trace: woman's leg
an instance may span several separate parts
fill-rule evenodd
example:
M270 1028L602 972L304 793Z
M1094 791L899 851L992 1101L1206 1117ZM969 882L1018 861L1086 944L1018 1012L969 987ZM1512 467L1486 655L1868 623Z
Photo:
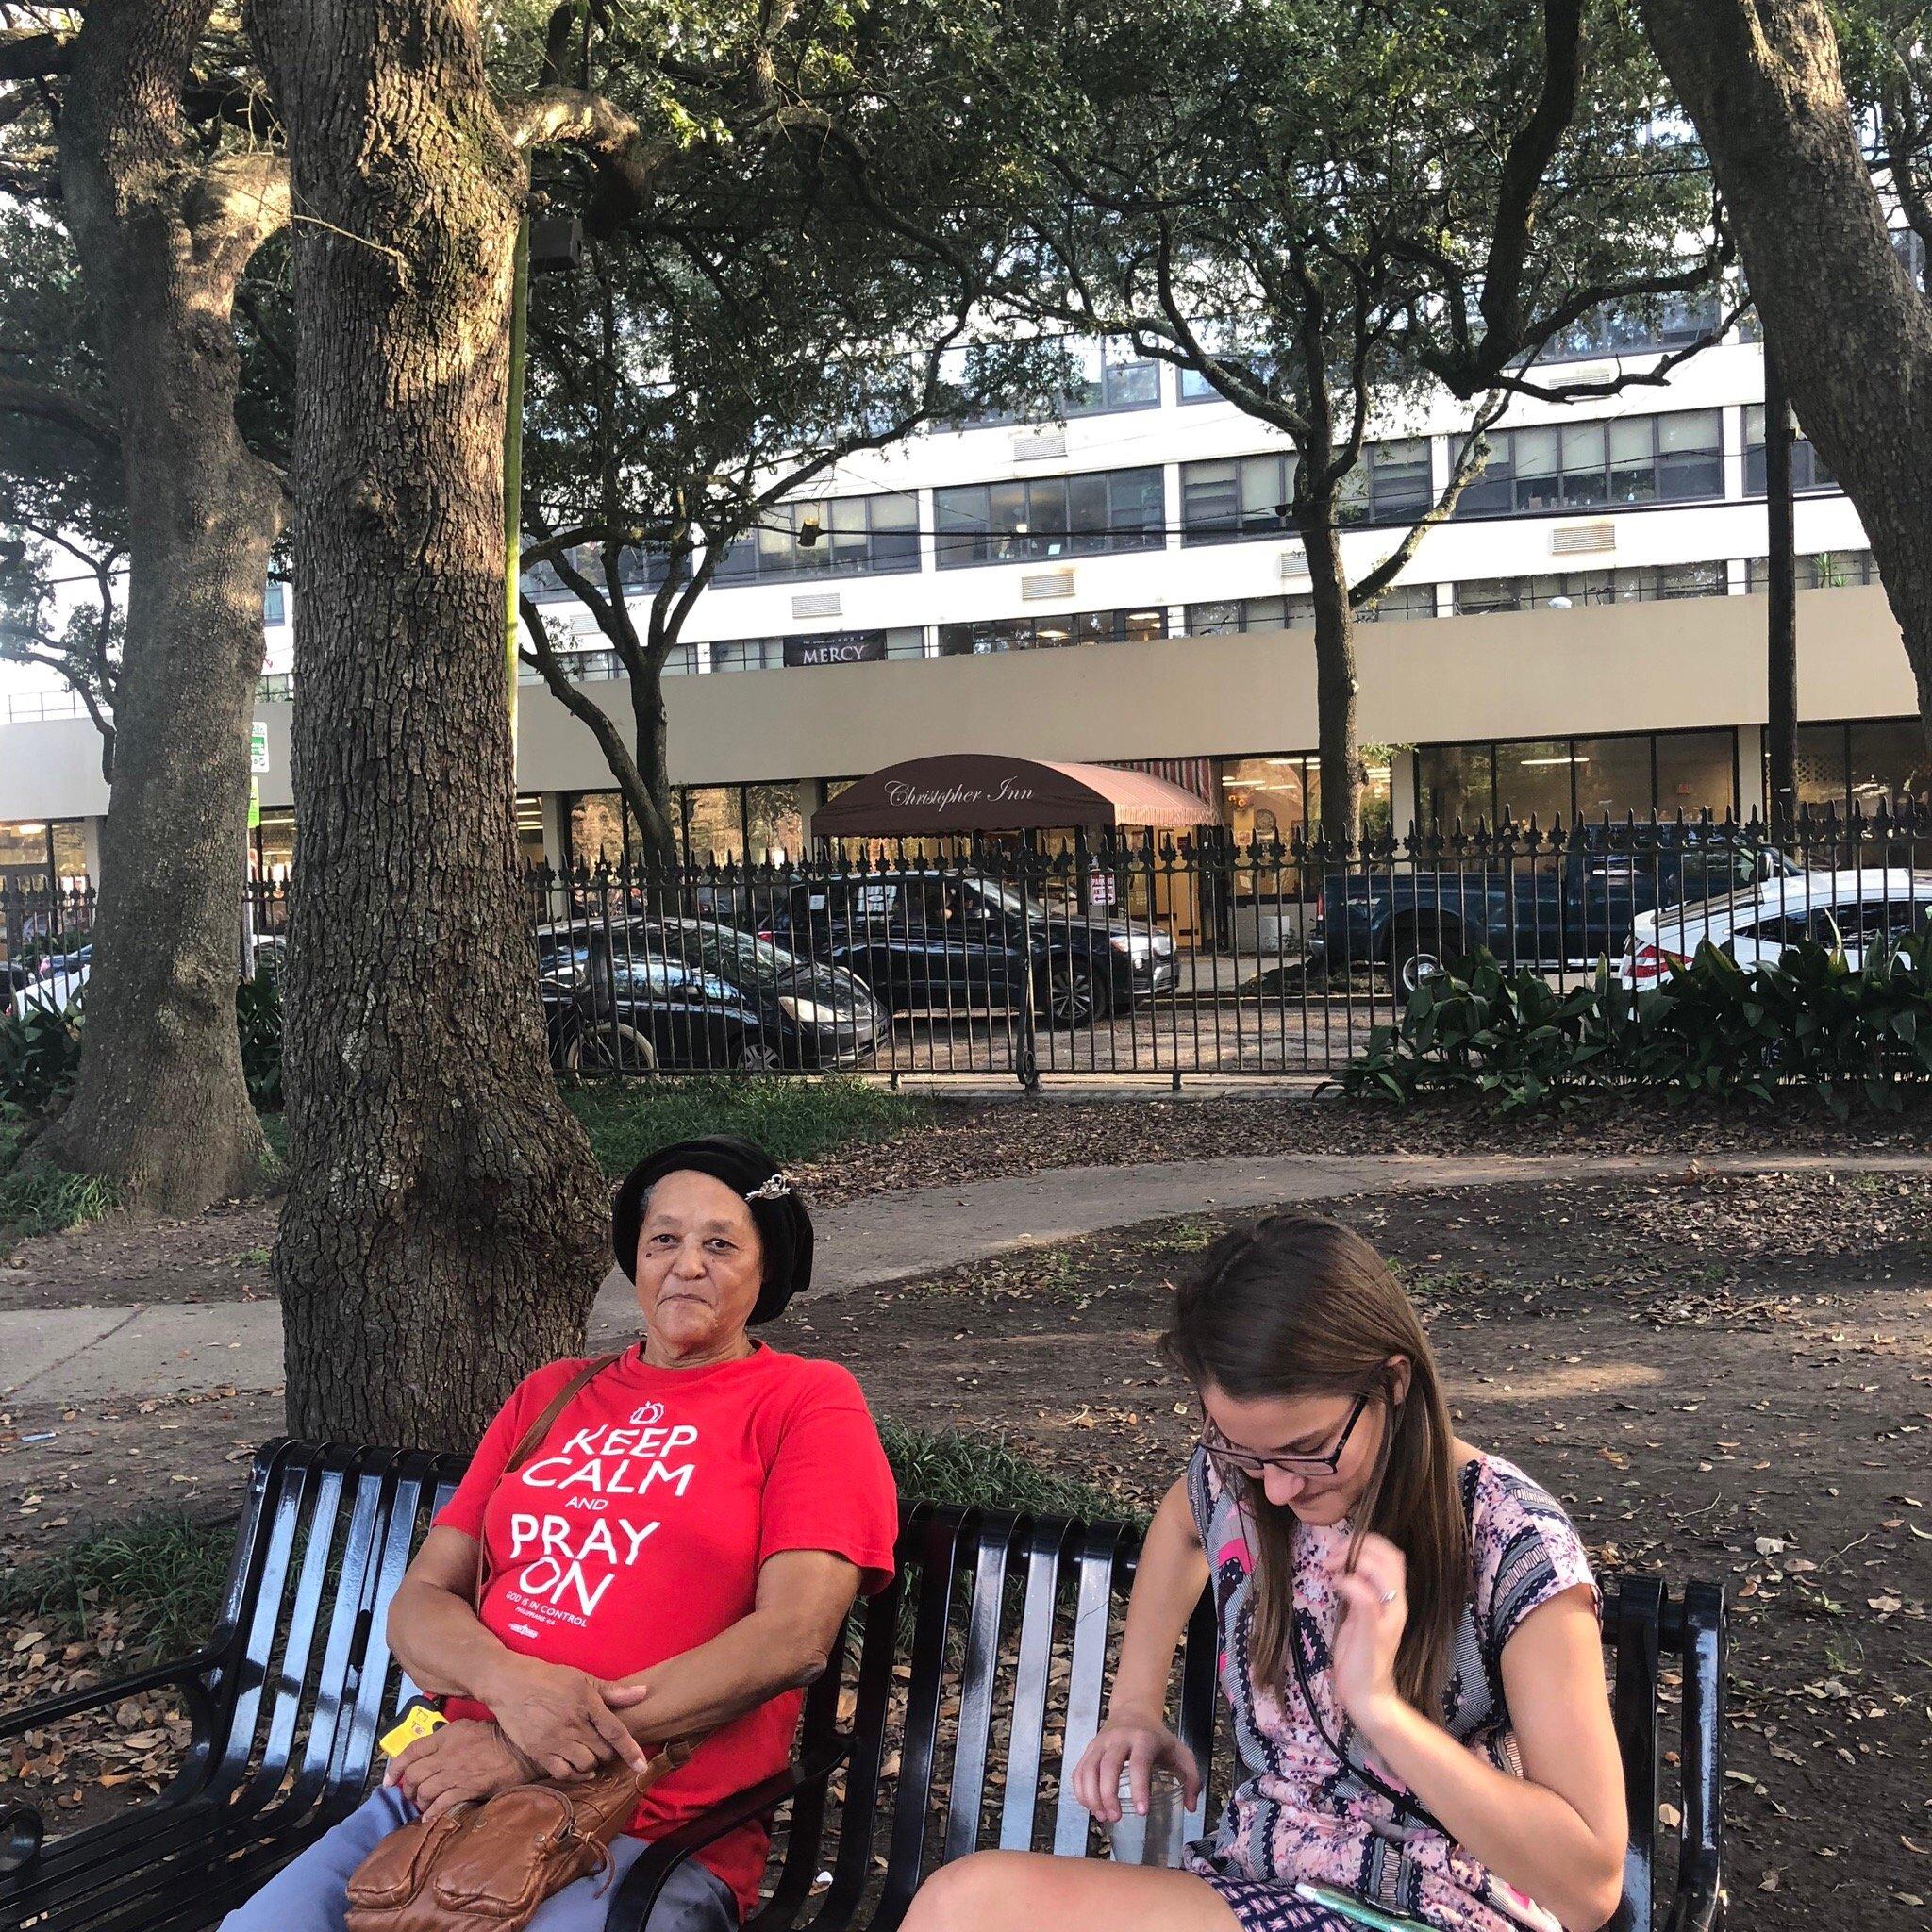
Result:
M1202 1878L1185 1872L1040 1854L992 1851L975 1854L940 1869L921 1887L901 1932L1037 1932L1044 1924L1058 1932L1241 1932L1241 1921L1221 1895Z
M220 1932L343 1932L347 1911L346 1886L355 1870L381 1839L415 1816L398 1790L385 1786L374 1793L355 1811L317 1840L221 1923Z

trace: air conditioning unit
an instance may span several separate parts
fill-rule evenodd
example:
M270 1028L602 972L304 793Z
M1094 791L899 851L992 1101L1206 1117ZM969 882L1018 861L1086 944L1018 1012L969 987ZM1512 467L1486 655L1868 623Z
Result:
M1550 546L1553 554L1570 554L1612 551L1616 548L1616 529L1613 522L1607 521L1595 523L1556 527L1552 530Z
M793 595L791 602L791 614L794 619L835 617L842 615L841 592L836 591L820 591Z
M1071 597L1074 592L1074 573L1069 569L1023 576L1020 585L1021 598L1027 601Z
M1280 554L1279 574L1283 579L1307 576L1309 574L1306 547L1298 542L1285 546Z
M1012 460L1023 462L1063 458L1067 455L1067 440L1065 428L1058 426L1019 434L1012 439Z

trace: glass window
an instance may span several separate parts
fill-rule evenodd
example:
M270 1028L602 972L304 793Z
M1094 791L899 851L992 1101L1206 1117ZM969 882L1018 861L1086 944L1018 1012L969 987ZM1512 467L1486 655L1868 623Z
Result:
M620 792L614 791L576 794L571 801L568 816L569 857L572 863L591 866L601 863L621 864L626 853L626 819Z
M1817 811L1831 810L1842 814L1849 808L1849 755L1846 725L1839 723L1799 725L1796 736L1795 771L1798 805Z
M1495 752L1495 779L1499 812L1506 818L1524 824L1534 814L1544 828L1559 814L1567 821L1574 815L1574 752L1569 741L1527 741L1497 745Z
M715 672L757 670L781 668L784 662L784 641L782 638L716 641L709 646L711 669Z
M1312 811L1320 808L1310 792L1310 758L1292 754L1262 758L1222 760L1223 795L1229 827L1237 843L1281 841L1285 846L1299 832L1306 834Z
M1458 818L1467 829L1480 820L1488 822L1494 820L1494 749L1486 743L1423 747L1416 753L1418 797L1424 824L1434 822L1447 831Z
M1621 818L1627 812L1648 817L1653 808L1652 736L1648 733L1576 740L1574 743L1574 794L1576 814L1588 819Z
M1292 529L1290 511L1298 458L1291 451L1184 464L1181 475L1183 541L1224 541L1231 536L1274 536ZM1428 439L1412 437L1369 444L1358 466L1344 479L1338 493L1338 514L1342 522L1404 523L1423 513L1433 500Z
M796 784L791 783L748 784L744 789L744 807L750 859L757 863L778 863L788 855L799 855L804 847L803 819L798 808Z
M1735 733L1729 729L1715 730L1659 733L1655 738L1656 797L1658 813L1708 811L1721 815L1737 808Z
M682 810L687 861L699 865L710 859L742 862L745 848L739 787L735 786L683 788L678 795Z
M798 501L770 506L763 513L758 529L731 541L713 576L716 583L771 580L814 575L851 575L919 569L916 494L899 493Z
M938 563L941 568L1158 546L1164 540L1161 470L1151 467L1052 478L1028 479L935 491Z
M1684 345L1716 330L1723 318L1722 305L1715 290L1692 294L1675 294L1638 307L1603 309L1572 325L1553 340L1541 359L1546 362L1586 358L1598 356L1653 353Z
M1491 455L1483 474L1462 492L1455 514L1469 517L1668 501L1695 500L1722 495L1721 411L1708 409L1575 425L1551 425L1490 432Z
M1928 766L1924 731L1917 720L1857 722L1849 726L1849 771L1851 802L1868 816L1883 807L1894 814L1904 806L1914 805L1923 812L1932 802L1932 766Z
M1188 636L1227 635L1239 633L1242 628L1242 606L1239 599L1220 602L1195 604L1188 607L1186 620Z
M1764 495L1769 485L1765 446L1765 413L1762 405L1747 406L1744 414L1744 455L1745 494ZM1800 433L1794 440L1790 456L1793 492L1837 490L1837 483L1817 455L1813 445Z
M1383 593L1374 605L1357 608L1355 614L1357 623L1406 621L1420 618L1432 618L1437 615L1437 586L1433 584L1396 585Z
M293 866L295 852L295 824L292 807L263 807L259 822L251 836L255 853L257 876L266 878L286 877Z
M524 794L516 799L516 830L520 860L525 867L540 867L545 864L548 857L544 839L542 803L541 795Z
M287 586L283 581L271 579L266 586L264 605L264 624L270 625L281 625L287 622Z
M939 656L945 657L997 654L1013 651L1058 648L1082 644L1141 641L1166 636L1166 613L1164 606L1137 610L1121 609L1056 614L1031 618L989 619L939 626Z

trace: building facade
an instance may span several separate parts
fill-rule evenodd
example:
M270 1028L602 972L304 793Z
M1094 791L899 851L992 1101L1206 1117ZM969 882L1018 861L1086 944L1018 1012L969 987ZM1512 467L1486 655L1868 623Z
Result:
M1283 439L1171 369L1096 350L1059 423L983 422L852 458L726 557L697 608L666 685L670 756L691 854L757 859L799 847L816 803L853 776L904 758L958 750L1152 765L1205 791L1238 836L1290 835L1320 809L1307 559L1286 517L1294 460ZM1433 531L1358 632L1361 737L1371 755L1371 823L1539 816L1761 808L1765 705L1762 357L1757 342L1734 335L1649 386L1584 405L1515 404L1454 519ZM1929 794L1912 679L1857 515L1804 442L1797 449L1802 799L1842 808ZM55 693L9 697L0 719L0 875L89 870L106 801L92 725ZM622 857L627 827L592 737L540 684L524 684L519 715L519 816L527 856L558 864ZM1350 508L1344 560L1356 575L1381 560L1447 478L1465 415L1447 399L1379 422ZM272 585L259 720L268 739L255 859L266 871L292 860L287 722L299 694L288 587ZM1559 375L1585 383L1648 368L1703 320L1687 315L1680 329L1602 328L1569 344ZM530 588L577 642L574 667L586 693L627 722L627 693L589 617L554 579Z

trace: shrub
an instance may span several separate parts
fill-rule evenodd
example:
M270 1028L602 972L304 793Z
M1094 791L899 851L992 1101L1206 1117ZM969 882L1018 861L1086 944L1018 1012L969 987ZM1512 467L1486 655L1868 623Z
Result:
M282 1009L276 977L264 973L252 981L242 982L237 989L237 1017L243 1071L250 1100L258 1109L276 1109L282 1105Z
M0 1106L9 1106L24 1113L42 1113L66 1096L77 1074L81 1048L81 1024L77 1005L59 1010L30 1002L23 1014L16 1014L9 1006L0 1009Z
M1862 970L1852 970L1842 954L1811 941L1789 947L1778 961L1744 968L1707 942L1657 987L1637 990L1620 985L1605 960L1588 984L1558 992L1532 969L1508 969L1485 951L1467 956L1414 991L1396 1024L1375 1028L1366 1050L1339 1078L1345 1094L1405 1103L1426 1091L1491 1097L1505 1110L1560 1103L1579 1090L1648 1086L1677 1098L1769 1100L1776 1091L1809 1091L1843 1115L1854 1100L1895 1111L1912 1087L1932 1079L1932 939L1922 931L1869 955Z

